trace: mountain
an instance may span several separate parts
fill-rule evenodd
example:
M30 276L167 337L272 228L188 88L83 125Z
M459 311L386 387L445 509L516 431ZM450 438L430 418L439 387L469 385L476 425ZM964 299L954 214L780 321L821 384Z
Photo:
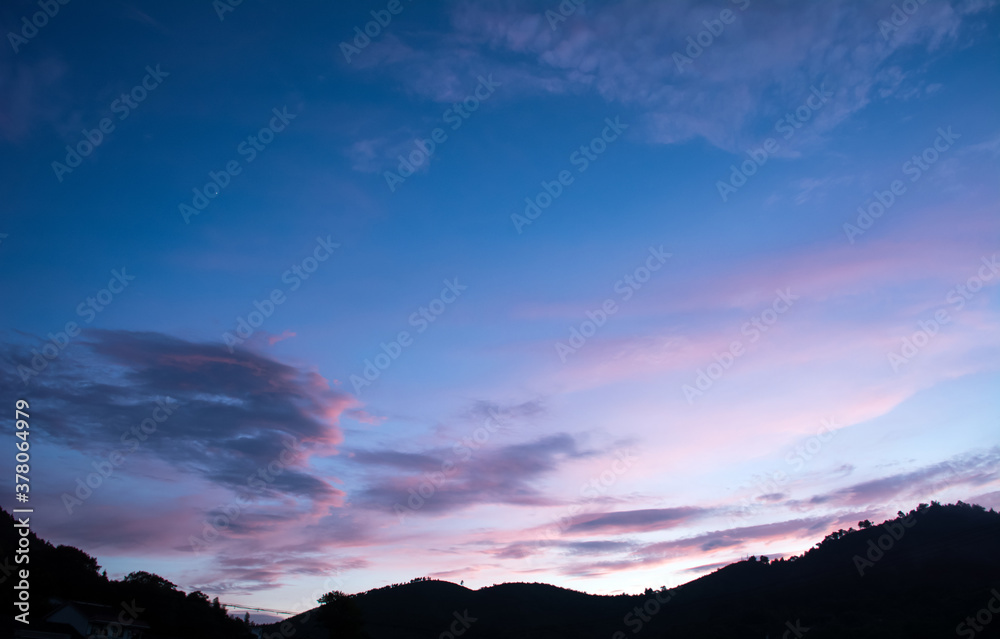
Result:
M870 639L965 637L983 639L1000 636L1000 615L989 611L990 604L1000 613L1000 514L960 502L955 505L924 505L877 526L859 521L860 529L833 532L802 556L776 560L755 557L729 565L675 589L624 596L596 596L543 584L507 583L474 591L443 581L421 580L346 597L360 612L367 635L374 639L433 638L525 638L624 639L628 637L687 637L815 639L835 638ZM305 639L328 637L318 624L321 608L286 621Z
M773 560L755 557L729 565L669 591L648 589L642 595L593 595L539 583L509 583L473 590L448 582L423 579L352 595L331 594L326 604L278 624L260 627L265 638L328 639L331 625L337 638L406 639L416 638L463 639L591 638L608 639L686 637L800 639L849 638L910 639L956 637L981 639L1000 638L1000 513L960 502L954 505L926 504L877 526L859 521L859 530L834 531L802 556ZM134 598L144 610L141 616L156 636L238 638L250 637L250 630L201 593L185 593L163 578L139 570L116 582L101 574L96 559L73 547L52 545L31 534L32 621L41 620L55 597L117 606ZM0 583L15 585L13 550L18 538L12 515L0 509L0 557L5 557ZM12 615L5 615L0 625L0 636L11 636Z

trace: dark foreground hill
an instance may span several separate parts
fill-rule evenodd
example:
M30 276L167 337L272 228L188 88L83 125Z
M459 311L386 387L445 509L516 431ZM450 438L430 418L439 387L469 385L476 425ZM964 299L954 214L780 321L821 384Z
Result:
M848 638L912 639L958 637L981 639L1000 638L1000 514L960 502L956 505L927 505L876 526L861 521L859 530L835 531L801 557L770 561L763 557L731 564L671 591L649 589L642 595L596 596L543 584L509 583L473 591L449 582L422 580L348 596L334 595L328 604L281 623L261 628L264 638L411 639L544 638L607 639L682 637L799 639ZM117 606L135 598L143 608L142 620L151 625L151 637L250 638L251 630L201 593L184 593L161 577L140 571L116 582L101 574L96 559L73 547L53 546L31 534L32 621L41 620L55 597ZM9 598L16 579L11 553L17 542L13 518L0 509L0 557L6 557L0 579ZM13 621L10 613L0 623L0 638L12 635ZM333 636L323 622L335 627Z
M360 613L364 632L373 639L434 638L525 638L624 639L628 637L780 638L907 639L959 637L1000 638L1000 514L979 507L961 504L925 506L877 526L860 521L861 529L834 532L801 557L772 561L762 557L732 564L669 592L648 590L644 595L595 596L542 584L504 584L474 591L446 582L422 580L347 597ZM298 637L329 637L319 623L321 609L289 620ZM281 629L276 625L266 629L270 634Z
M73 546L55 546L31 533L27 535L29 554L28 563L18 563L19 528L15 528L16 520L6 511L0 508L0 592L5 598L5 612L0 618L0 639L12 638L15 628L37 630L43 626L44 618L58 606L60 601L76 601L112 606L115 615L132 610L138 611L139 619L152 627L147 639L182 637L186 639L250 639L252 635L246 625L228 615L217 599L210 603L209 596L197 591L188 593L178 590L174 584L156 575L142 571L133 572L121 580L110 580L98 564L98 560ZM27 628L13 619L19 611L13 606L23 570L28 570L29 618L30 624Z

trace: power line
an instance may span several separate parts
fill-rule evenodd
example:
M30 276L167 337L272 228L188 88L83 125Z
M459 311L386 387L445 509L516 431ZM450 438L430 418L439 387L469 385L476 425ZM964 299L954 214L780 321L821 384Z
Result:
M222 606L229 608L234 608L244 610L253 611L268 612L277 614L294 615L300 614L297 612L286 611L243 606L237 604L221 603Z

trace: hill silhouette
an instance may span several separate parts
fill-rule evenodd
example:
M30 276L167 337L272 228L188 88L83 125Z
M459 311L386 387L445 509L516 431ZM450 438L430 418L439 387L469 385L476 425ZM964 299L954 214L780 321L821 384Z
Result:
M507 583L473 591L447 582L422 580L349 596L363 616L365 633L373 639L448 637L514 639L539 637L621 639L632 637L798 638L939 638L953 636L1000 637L1000 613L991 625L974 620L1000 589L1000 513L960 502L955 505L926 504L879 525L859 521L860 528L833 532L801 556L775 560L755 557L726 566L675 589L648 590L642 595L599 596L536 583ZM289 619L309 639L328 636L318 623L317 614ZM466 629L461 622L452 629L456 616L476 619ZM980 628L963 624L970 615ZM993 605L1000 609L1000 596Z
M771 560L762 556L734 563L671 590L662 588L635 595L593 595L541 583L509 583L473 590L452 583L423 578L352 595L331 592L324 605L278 624L259 627L264 637L405 639L416 638L579 638L624 639L628 637L811 638L931 638L954 636L987 639L1000 637L1000 612L1000 513L967 504L941 505L931 502L878 525L860 521L858 529L834 531L801 556ZM73 547L52 545L32 535L32 619L40 621L51 605L50 597L113 605L134 598L146 609L142 616L157 636L242 638L251 636L250 629L200 593L186 594L164 579L140 570L117 582L102 575L96 559ZM0 509L0 553L10 555L16 541L11 515ZM8 614L0 626L1 636L11 636L12 620ZM4 572L4 582L13 585L13 576Z
M74 547L62 545L54 546L31 532L28 536L30 547L30 561L27 565L16 563L14 554L19 540L14 517L0 507L0 580L9 601L14 601L14 588L19 579L18 570L29 569L30 629L36 629L48 614L60 605L58 601L75 601L112 606L117 611L122 610L122 602L136 602L135 611L140 609L139 618L150 625L155 637L182 637L194 639L213 639L221 637L236 639L249 639L252 635L245 624L229 616L216 600L210 603L208 596L200 592L185 593L165 579L144 571L136 571L119 580L111 580L102 572L97 559ZM15 627L26 628L14 620L14 605L8 605L9 610L0 621L0 637L12 637Z

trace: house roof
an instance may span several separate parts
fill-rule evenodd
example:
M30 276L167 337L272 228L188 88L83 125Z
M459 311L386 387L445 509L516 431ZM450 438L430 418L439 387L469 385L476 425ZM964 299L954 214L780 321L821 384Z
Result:
M107 605L84 602L73 601L65 602L65 605L49 614L46 619L50 618L65 607L72 607L75 609L91 623L119 623L122 627L141 628L149 628L149 625L142 621L137 619L124 622L119 619L120 611L117 609Z
M16 639L87 639L68 624L44 621L41 623L34 623L29 627L16 629L13 636Z

